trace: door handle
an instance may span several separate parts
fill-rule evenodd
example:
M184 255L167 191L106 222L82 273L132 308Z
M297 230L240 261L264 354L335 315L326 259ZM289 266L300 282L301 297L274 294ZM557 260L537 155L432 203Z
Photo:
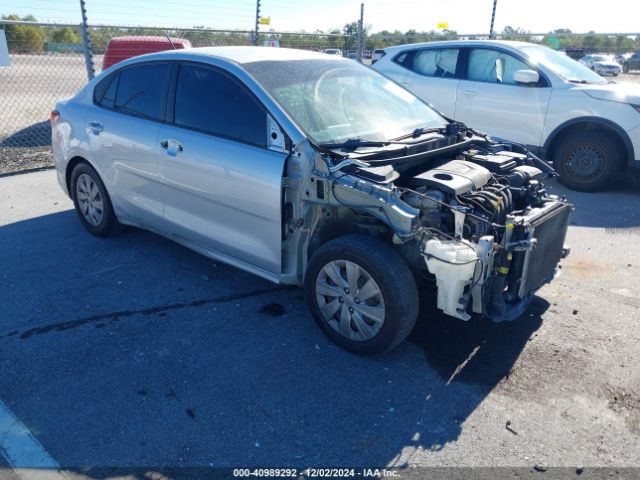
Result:
M88 125L89 130L93 133L97 135L103 131L104 131L104 127L103 126L100 122L96 121L90 121Z
M178 141L174 140L163 140L160 142L160 146L167 151L167 154L174 156L178 153L183 152L184 148Z

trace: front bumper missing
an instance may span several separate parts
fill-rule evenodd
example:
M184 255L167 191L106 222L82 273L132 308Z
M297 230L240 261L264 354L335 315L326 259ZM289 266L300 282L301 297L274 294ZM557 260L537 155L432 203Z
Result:
M465 320L471 319L469 311L486 316L495 322L514 320L522 315L531 302L536 291L554 278L559 262L571 252L564 243L573 206L563 201L551 201L542 207L530 210L526 215L508 215L508 231L499 249L494 247L492 236L482 237L477 245L464 240L452 241L429 240L423 244L422 252L429 271L436 276L438 292L438 308L447 314Z

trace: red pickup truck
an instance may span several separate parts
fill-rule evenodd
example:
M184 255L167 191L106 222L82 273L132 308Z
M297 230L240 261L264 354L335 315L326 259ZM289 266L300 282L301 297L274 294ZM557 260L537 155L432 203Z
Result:
M191 42L186 39L157 36L128 36L124 37L115 37L110 40L105 52L102 69L105 70L111 66L119 62L129 58L145 54L175 49L182 49L191 48Z

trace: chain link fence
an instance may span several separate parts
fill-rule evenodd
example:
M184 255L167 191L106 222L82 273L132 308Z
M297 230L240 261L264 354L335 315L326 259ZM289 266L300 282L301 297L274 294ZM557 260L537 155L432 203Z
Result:
M46 25L3 25L0 21L0 28L5 31L9 52L10 66L0 67L0 173L49 164L51 160L50 147L51 140L49 121L50 112L57 100L73 95L85 84L87 79L82 44L71 42L61 42L55 40L79 39L79 27L57 27Z
M43 167L51 165L51 133L49 121L50 113L57 101L76 94L88 80L88 75L80 26L28 22L0 21L0 29L5 31L9 50L10 66L0 68L0 174ZM150 37L164 41L182 39L188 40L193 47L274 44L283 47L322 51L328 48L353 49L357 41L348 35L275 32L260 32L256 38L254 31L242 31L199 29L174 29L116 26L95 26L88 28L92 46L92 59L96 74L102 70L104 54L111 39L118 37ZM126 57L141 53L134 51L116 52Z
M57 100L74 95L88 80L88 72L80 25L0 20L0 29L5 31L9 50L10 66L0 68L0 174L51 165L51 157L49 115ZM92 46L90 58L97 74L102 70L104 54L109 43L114 37L153 37L164 40L168 38L188 40L193 47L236 45L267 45L321 51L338 48L345 56L354 57L359 54L367 65L373 50L401 44L459 39L488 38L488 35L458 35L452 32L405 33L389 32L369 34L363 40L364 52L358 52L358 35L314 33L261 32L256 36L254 31L218 30L199 28L174 29L124 26L89 26L88 31ZM525 41L544 44L556 49L573 49L584 54L597 52L621 54L640 49L640 34L572 34L568 33L536 34L515 31L494 35L496 39ZM142 52L119 52L128 56Z

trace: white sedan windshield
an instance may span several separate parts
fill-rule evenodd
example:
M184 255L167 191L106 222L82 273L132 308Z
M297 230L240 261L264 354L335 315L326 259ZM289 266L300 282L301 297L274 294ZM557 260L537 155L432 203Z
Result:
M420 127L430 128L444 126L447 121L415 96L384 76L353 61L339 60L297 60L299 61L276 62L267 61L245 64L245 67L307 134L316 143L332 143L355 139L382 141L392 139L411 132Z
M564 80L577 83L600 84L606 84L607 81L583 65L567 56L545 47L544 46L531 46L521 47L520 51L527 56L531 63L541 65L556 74Z

